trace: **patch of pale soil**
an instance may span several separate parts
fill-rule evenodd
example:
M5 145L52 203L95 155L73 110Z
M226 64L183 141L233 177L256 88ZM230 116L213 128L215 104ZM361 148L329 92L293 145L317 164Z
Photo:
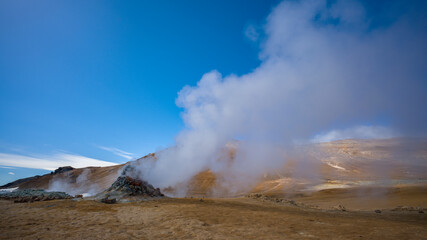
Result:
M325 161L326 164L331 167L339 170L346 171L347 171L346 169L342 167L337 164L333 163L334 162Z

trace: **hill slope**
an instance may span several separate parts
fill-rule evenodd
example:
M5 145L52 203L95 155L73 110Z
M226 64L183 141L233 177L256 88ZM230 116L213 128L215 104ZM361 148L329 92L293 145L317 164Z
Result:
M379 192L378 187L390 189L409 186L427 186L427 141L423 139L389 139L385 140L346 140L300 146L296 147L283 164L283 168L273 170L256 179L255 184L244 186L235 185L233 191L223 181L222 173L209 170L198 173L184 186L172 186L161 191L167 194L175 195L175 188L183 188L187 190L186 196L203 196L210 197L241 196L252 192L256 192L274 196L297 196L304 197L311 196L315 193L322 197L333 189L337 195L344 194L348 189L365 188L375 188L374 192ZM17 187L21 189L32 188L37 188L61 191L65 191L71 194L94 193L100 192L110 187L121 172L124 165L119 165L108 167L92 167L77 169L55 174L51 174L19 180L4 186L10 188ZM135 161L156 161L156 154L151 154ZM411 193L417 192L416 188ZM425 194L420 197L426 198Z

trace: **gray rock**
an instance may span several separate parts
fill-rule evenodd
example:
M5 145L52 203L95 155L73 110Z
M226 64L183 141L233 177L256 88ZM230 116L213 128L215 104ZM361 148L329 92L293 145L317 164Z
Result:
M145 181L132 178L128 176L120 176L107 190L99 194L96 198L101 200L102 203L104 199L110 199L114 198L115 199L122 202L126 198L133 197L144 198L142 199L157 198L164 197L159 188L155 188L150 184Z
M108 197L106 198L101 199L101 202L108 204L113 204L117 202L118 201L114 198L109 199Z
M54 171L50 173L53 174L59 174L64 172L68 172L69 171L74 170L74 168L70 166L63 166L65 167L60 167Z
M64 192L46 192L45 190L39 189L25 189L23 190L19 190L11 192L1 193L0 195L0 199L13 200L17 203L25 202L44 201L56 199L70 199L73 197Z

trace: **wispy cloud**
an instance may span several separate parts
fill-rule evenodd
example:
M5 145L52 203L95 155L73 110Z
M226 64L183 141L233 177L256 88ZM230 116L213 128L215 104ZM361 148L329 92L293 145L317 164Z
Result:
M13 172L8 172L9 175L15 175L15 173Z
M246 37L252 41L255 42L259 39L260 34L259 33L254 25L250 25L246 28L245 33L244 31Z
M0 166L0 168L9 169L15 169L12 167L4 166Z
M122 150L117 148L112 147L98 146L99 148L103 150L108 151L118 156L125 158L129 160L133 159L133 154Z
M0 153L0 163L1 165L17 167L32 168L37 169L54 170L62 166L71 166L77 168L81 168L91 166L103 167L117 165L117 163L109 162L78 155L61 153L52 155L44 156L29 156L14 154Z
M311 142L328 142L337 140L350 139L383 139L395 137L398 135L394 131L386 127L380 126L357 126L351 128L340 130L334 130L324 133L316 135L311 139Z

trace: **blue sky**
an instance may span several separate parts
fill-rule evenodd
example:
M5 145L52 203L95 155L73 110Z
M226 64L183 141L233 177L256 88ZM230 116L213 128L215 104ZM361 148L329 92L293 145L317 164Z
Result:
M232 74L243 77L240 82L245 82L245 77L258 67L269 64L260 54L272 56L271 49L285 49L288 45L274 43L274 21L299 21L285 18L290 12L267 18L281 1L276 0L212 1L69 1L44 0L36 1L2 0L0 7L0 185L15 179L48 172L57 165L65 164L106 166L112 163L123 163L174 144L176 135L186 126L181 117L182 111L175 103L179 92L185 85L196 86L205 73L216 70L224 76ZM349 38L362 42L370 37L382 40L390 38L390 42L369 42L360 48L379 45L393 48L393 42L399 35L399 25L391 29L389 35L383 33L405 13L410 13L410 20L418 24L414 29L425 27L425 16L420 9L426 9L423 1L362 1L360 7L358 2L328 1L321 12L309 21L314 21L313 28L295 32L297 42L300 33L321 33L328 28L338 32L330 34L331 38L347 34ZM411 107L408 113L403 101L397 103L385 94L383 98L369 99L351 114L342 117L343 111L334 112L318 122L319 127L308 133L319 141L338 136L344 138L374 136L394 136L394 132L387 128L401 116L419 112L420 106ZM425 50L424 35L403 39L411 44L421 39L419 46L395 51L414 51L414 56L404 61L418 70L423 68L415 58ZM415 72L413 84L424 97L427 83L419 81L427 74ZM378 88L368 80L358 91L363 94L372 86L372 92ZM402 89L398 78L388 92ZM300 122L300 128L307 128L303 119L290 119L289 123ZM365 70L368 75L384 77L380 71ZM380 70L387 69L395 62L376 65ZM256 110L248 109L248 116L260 115ZM416 119L424 127L425 114ZM306 68L297 73L303 82ZM370 52L363 52L360 62L365 61ZM271 29L269 35L264 33L263 28L267 24ZM298 72L298 62L288 62L284 66L294 65ZM283 111L283 119L296 106ZM274 126L278 122L267 120L266 125ZM318 52L314 57L324 58L325 54ZM410 126L411 121L403 118L403 122ZM349 128L339 133L335 128ZM421 105L425 98L415 99ZM410 67L405 66L401 72L405 73ZM220 106L225 106L221 100L216 99ZM272 112L282 112L280 106ZM413 34L412 28L404 33ZM297 128L291 125L287 131ZM348 87L355 82L347 81ZM305 135L300 130L296 135ZM307 88L307 92L317 89Z
M206 71L217 69L224 74L244 74L259 65L258 45L247 38L244 33L248 25L262 23L277 1L211 1L126 1L26 1L4 0L0 2L0 151L6 153L47 155L62 152L77 154L107 161L121 163L129 160L99 148L101 146L120 149L139 157L172 144L175 136L183 126L179 108L174 104L178 92L184 85L194 85Z

